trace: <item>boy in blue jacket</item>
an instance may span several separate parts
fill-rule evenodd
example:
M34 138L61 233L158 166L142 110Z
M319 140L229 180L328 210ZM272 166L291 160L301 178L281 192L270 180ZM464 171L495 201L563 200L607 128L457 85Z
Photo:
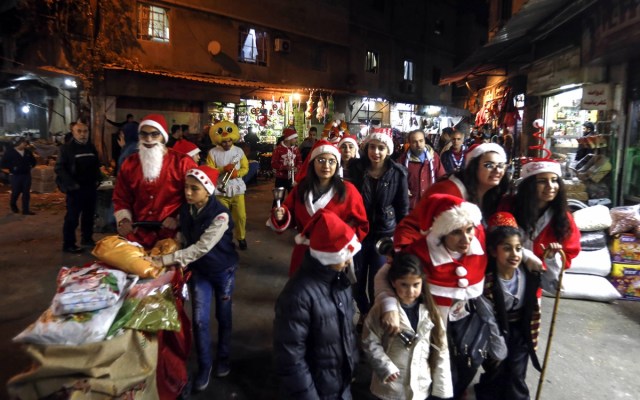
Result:
M191 282L193 298L193 330L196 343L198 371L193 381L193 390L198 391L206 390L214 363L211 348L211 337L209 328L211 300L215 296L218 325L217 359L215 375L222 378L230 373L230 345L232 326L232 294L235 282L235 272L238 266L238 257L233 240L233 225L229 210L220 203L213 195L218 176L216 169L203 165L186 172L185 191L186 202L180 209L180 234L183 248L173 253L154 258L155 262L164 266L177 264L184 268L188 266L192 273Z

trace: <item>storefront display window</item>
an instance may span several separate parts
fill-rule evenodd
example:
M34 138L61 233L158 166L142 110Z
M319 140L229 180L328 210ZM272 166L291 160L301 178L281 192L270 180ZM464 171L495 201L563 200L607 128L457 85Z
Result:
M588 122L597 123L597 111L580 110L583 88L577 89L565 92L547 98L545 113L545 119L546 135L551 151L555 153L565 154L577 152L579 145L578 141L583 135L583 123Z
M629 139L628 144L625 149L624 160L622 186L623 202L626 204L635 204L640 203L640 101L636 101L630 104L630 114Z
M283 98L279 101L257 100L247 99L241 100L237 107L238 113L238 125L242 137L251 131L259 136L261 142L275 144L277 137L285 127L287 120L287 104Z

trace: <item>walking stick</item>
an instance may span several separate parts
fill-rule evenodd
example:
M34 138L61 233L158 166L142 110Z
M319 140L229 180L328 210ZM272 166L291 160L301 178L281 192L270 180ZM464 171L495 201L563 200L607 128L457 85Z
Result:
M535 399L538 400L540 399L541 392L543 384L546 369L550 352L551 344L553 337L555 324L560 297L564 272L566 265L566 254L561 250L557 250L562 259L562 264L558 281L551 321L542 368L540 375Z

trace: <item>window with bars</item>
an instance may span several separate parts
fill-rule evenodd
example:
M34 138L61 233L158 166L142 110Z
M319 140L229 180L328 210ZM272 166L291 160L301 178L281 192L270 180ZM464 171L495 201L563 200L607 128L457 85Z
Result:
M268 48L268 36L266 32L257 30L253 28L241 28L239 32L239 56L238 58L239 62L255 64L261 66L267 66Z
M377 74L378 72L379 60L379 56L377 52L371 51L367 51L365 61L365 71L369 73Z
M146 40L165 42L169 42L169 29L168 10L164 8L143 3L138 3L138 38Z
M414 62L410 60L404 60L403 65L403 79L407 81L413 81L414 79Z

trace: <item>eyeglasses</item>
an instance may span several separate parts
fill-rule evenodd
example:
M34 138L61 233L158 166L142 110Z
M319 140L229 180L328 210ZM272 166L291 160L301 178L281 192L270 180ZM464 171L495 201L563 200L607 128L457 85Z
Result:
M500 170L504 170L506 167L505 163L499 163L489 162L485 162L483 165L483 167L489 170L496 170L496 169Z
M141 137L144 138L150 137L155 139L163 135L162 134L162 133L158 131L154 131L150 132L141 131L137 134Z
M317 158L315 159L319 164L324 165L328 163L331 166L333 166L337 164L337 160L333 159Z

